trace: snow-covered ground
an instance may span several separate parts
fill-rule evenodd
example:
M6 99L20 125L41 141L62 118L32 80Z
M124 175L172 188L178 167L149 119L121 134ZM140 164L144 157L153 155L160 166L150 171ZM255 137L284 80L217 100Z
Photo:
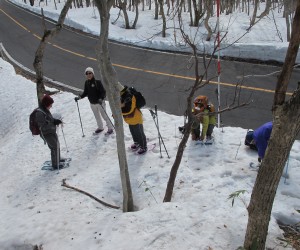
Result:
M245 129L230 127L214 130L215 144L210 146L195 145L193 141L188 142L178 174L171 203L162 203L171 168L181 136L178 132L178 126L182 125L183 118L158 112L161 131L170 159L163 150L161 159L156 128L148 109L143 109L145 132L150 144L157 143L156 147L142 156L135 155L129 149L127 155L136 212L127 213L106 207L87 196L61 186L63 178L67 183L90 193L108 203L122 207L122 195L116 145L115 134L105 138L104 133L97 136L92 135L97 126L87 99L79 100L79 105L85 137L82 134L78 112L73 94L61 92L53 96L55 102L51 112L63 115L65 143L61 127L58 131L63 157L72 157L71 167L59 171L42 171L41 166L44 161L50 159L50 151L41 138L32 136L28 126L29 114L37 106L35 84L17 74L11 65L0 59L0 106L0 131L1 135L0 146L0 216L1 220L0 235L0 249L29 249L31 244L42 245L44 250L80 250L84 249L95 250L142 250L172 249L177 250L236 249L243 244L247 220L247 206L257 173L249 168L249 161L257 161L257 153L244 146ZM277 218L284 223L299 223L300 217L296 210L300 208L300 182L300 142L296 141L291 152L288 171L289 179L282 178L276 195L269 228L267 247L274 249L285 249L277 238L283 235L276 222ZM236 199L233 206L228 196L237 190L247 190L240 199ZM128 126L124 123L125 143L129 147L132 142Z
M252 59L266 60L284 61L288 44L287 39L286 22L282 12L284 7L271 9L270 14L261 19L257 19L258 22L248 31L250 17L245 13L239 11L230 15L220 14L220 28L221 36L227 35L222 41L220 55L225 56ZM124 29L124 21L122 15L117 19L119 12L118 8L111 8L109 38L121 42L149 48L171 51L189 51L188 47L182 39L173 12L167 17L167 37L163 39L160 35L162 27L162 19L154 20L154 5L151 11L145 8L145 11L139 11L139 16L136 29ZM64 24L99 36L100 28L100 23L99 14L96 8L92 7L86 8L72 8L68 12L68 14ZM215 39L215 33L210 42L206 42L207 32L203 23L197 28L189 26L189 12L182 13L185 32L194 40L200 51L205 51L211 53ZM65 1L56 2L57 10L55 9L54 0L47 1L47 5L43 1L39 7L39 1L36 0L33 7L31 7L28 0L26 5L23 0L9 0L36 13L41 13L42 6L46 17L57 20ZM216 26L216 12L209 22L210 26L214 30ZM131 23L134 21L135 13L128 10L129 19ZM261 3L257 15L263 12L265 5ZM300 64L300 56L299 52L296 62Z

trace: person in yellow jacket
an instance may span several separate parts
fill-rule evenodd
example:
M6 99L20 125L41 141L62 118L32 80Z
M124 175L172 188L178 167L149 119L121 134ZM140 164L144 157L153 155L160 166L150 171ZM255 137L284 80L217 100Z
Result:
M147 152L147 144L146 137L144 133L143 124L143 119L141 110L137 108L136 103L136 98L130 91L127 86L123 86L119 82L118 87L120 91L120 96L122 113L124 121L129 125L129 128L134 142L131 146L132 151L137 151L138 154L143 154Z
M192 130L191 132L192 136L192 140L199 140L204 141L204 140L208 141L212 140L212 134L216 123L216 119L215 115L208 114L211 112L215 112L215 109L213 104L209 104L208 99L206 96L200 96L202 95L198 96L194 99L194 107L192 111L194 115L198 115L194 122L192 126ZM200 133L200 124L202 125L201 135Z

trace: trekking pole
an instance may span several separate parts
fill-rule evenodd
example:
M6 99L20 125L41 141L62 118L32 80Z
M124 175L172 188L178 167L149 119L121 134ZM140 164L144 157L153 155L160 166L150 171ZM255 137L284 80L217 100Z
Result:
M85 137L82 124L80 112L79 108L78 101L76 101L79 115L81 125L82 133L83 134L82 137Z
M290 155L289 153L288 158L286 165L286 169L285 176L284 184L288 184L286 182L288 176L288 172L289 162Z
M157 116L157 106L155 103L155 110L156 120L158 131L159 131L158 114ZM160 152L160 158L162 158L161 143L161 139L158 133L159 142Z
M62 125L61 128L64 140L67 151L68 152L69 152L68 148L65 137Z
M155 112L153 110L149 109L150 112L154 121L156 127L158 131L158 135L161 140L162 143L167 154L168 158L170 158L170 157L166 148L165 144L158 128L155 118Z
M218 128L222 127L222 133L224 133L224 126L222 126L222 118L221 113L218 113L218 124ZM219 97L220 97L219 93L219 89L217 87L215 91L218 102L218 112L220 111L220 104Z
M102 105L101 103L100 105L102 108L107 117L112 125L115 130L115 127L108 115L106 111Z
M59 169L60 171L59 167L60 159L60 146L59 142L58 135L56 136L57 138L57 150L56 154L57 166L57 171L58 169L57 174L59 174ZM58 130L56 125L56 127L56 133Z

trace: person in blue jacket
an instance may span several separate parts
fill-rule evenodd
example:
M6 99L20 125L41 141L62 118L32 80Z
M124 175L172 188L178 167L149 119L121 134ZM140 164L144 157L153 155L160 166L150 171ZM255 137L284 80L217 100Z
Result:
M268 141L269 141L272 130L272 126L273 126L272 122L267 122L255 130L254 129L253 135L253 139L257 148L258 152L258 161L261 162L264 157L266 149L268 145Z

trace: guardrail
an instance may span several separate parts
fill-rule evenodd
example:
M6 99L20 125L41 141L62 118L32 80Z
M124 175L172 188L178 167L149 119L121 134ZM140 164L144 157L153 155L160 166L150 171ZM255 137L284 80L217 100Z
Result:
M0 56L6 61L7 61L15 67L13 68L20 70L22 74L22 75L27 76L33 79L36 79L36 73L30 69L21 64L11 57L9 53L7 52L2 43L0 43ZM44 82L47 86L52 87L54 87L60 90L64 91L73 92L71 93L77 94L82 93L82 90L78 88L67 85L63 83L59 82L47 77L44 77Z

